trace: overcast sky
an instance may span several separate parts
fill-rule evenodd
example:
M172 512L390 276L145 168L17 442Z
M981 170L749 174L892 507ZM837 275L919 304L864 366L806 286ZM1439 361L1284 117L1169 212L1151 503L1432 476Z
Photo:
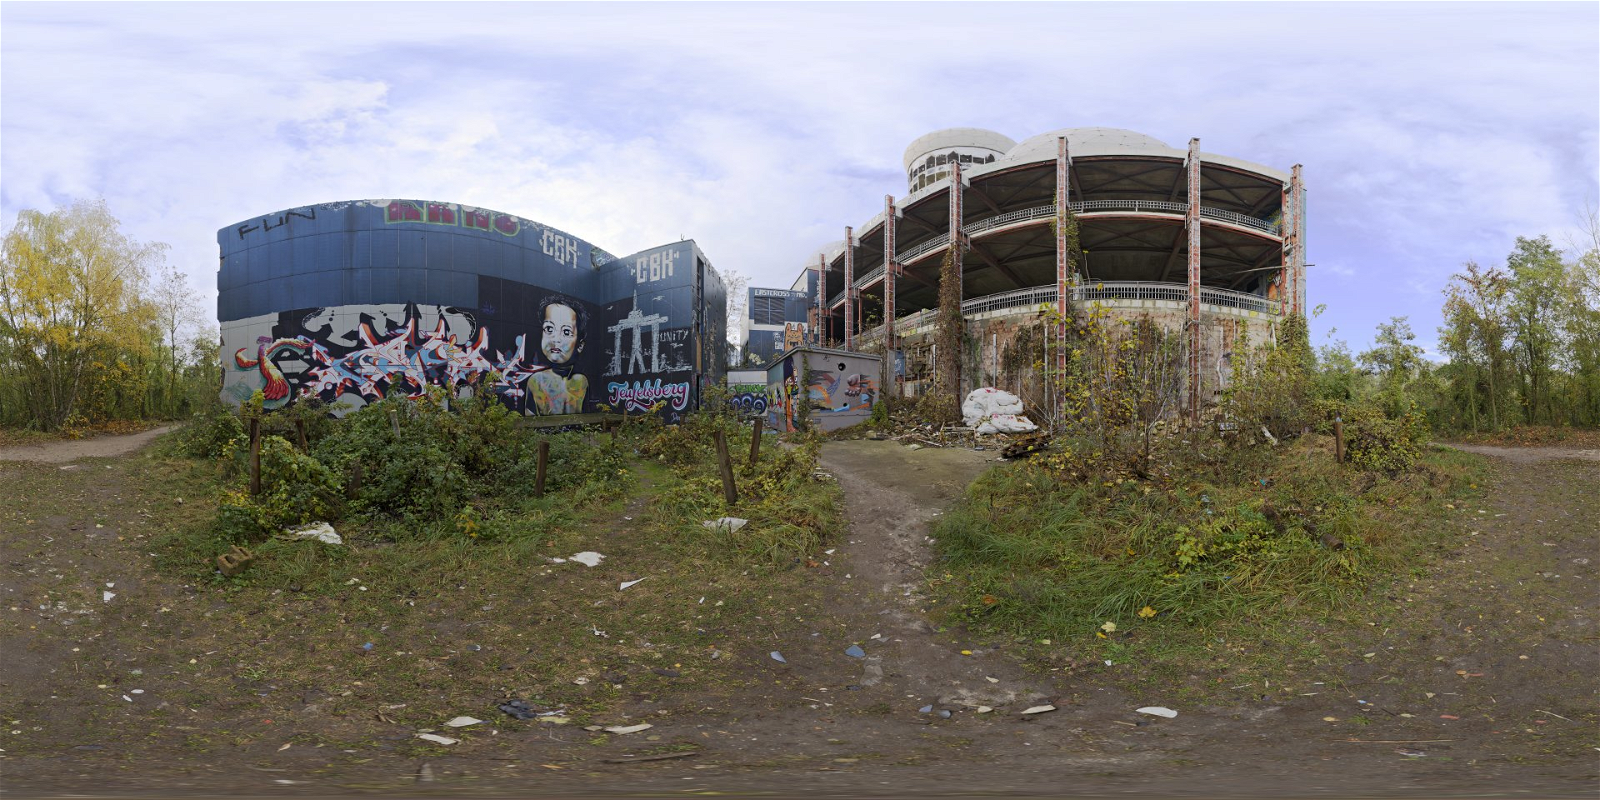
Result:
M1308 192L1309 301L1329 308L1312 326L1319 345L1332 327L1359 351L1388 316L1409 315L1423 345L1434 345L1443 284L1464 260L1502 264L1516 236L1547 234L1559 244L1576 232L1585 203L1600 204L1600 3L815 4L136 4L6 2L0 8L0 219L8 230L19 212L102 195L133 237L164 242L209 302L215 297L216 229L278 209L334 200L401 197L470 203L544 222L620 255L683 237L696 239L715 265L766 286L788 287L810 254L880 211L884 193L906 193L900 154L916 136L942 127L983 126L1019 140L1057 128L1099 126L1136 129L1178 147L1199 136L1203 149L1283 169L1303 163Z

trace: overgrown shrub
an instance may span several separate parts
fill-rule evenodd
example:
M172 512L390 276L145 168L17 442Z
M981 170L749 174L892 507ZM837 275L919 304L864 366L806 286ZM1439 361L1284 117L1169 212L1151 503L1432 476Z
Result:
M1346 407L1344 421L1347 454L1351 463L1363 469L1393 475L1412 468L1420 456L1422 446L1429 434L1429 427L1423 415L1408 408L1400 418L1392 419L1371 406L1353 404Z

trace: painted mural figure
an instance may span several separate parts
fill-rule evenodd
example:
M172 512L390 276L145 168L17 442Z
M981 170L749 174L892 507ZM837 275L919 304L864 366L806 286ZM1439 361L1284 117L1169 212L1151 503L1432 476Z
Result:
M531 377L529 387L534 409L538 415L574 414L582 411L588 388L588 378L579 372L576 360L584 345L585 315L580 305L559 295L551 295L540 305L541 335L540 349L546 368Z

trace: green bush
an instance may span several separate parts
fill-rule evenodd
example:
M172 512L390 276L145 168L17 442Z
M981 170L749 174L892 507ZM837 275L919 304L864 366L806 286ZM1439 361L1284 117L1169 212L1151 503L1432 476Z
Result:
M248 435L239 417L226 408L212 408L194 418L170 439L170 451L185 457L208 459L227 459L248 444Z
M1428 437L1429 429L1425 417L1414 410L1408 410L1399 419L1392 419L1370 406L1351 405L1344 411L1346 450L1351 463L1363 469L1392 475L1413 468L1421 454L1421 447Z

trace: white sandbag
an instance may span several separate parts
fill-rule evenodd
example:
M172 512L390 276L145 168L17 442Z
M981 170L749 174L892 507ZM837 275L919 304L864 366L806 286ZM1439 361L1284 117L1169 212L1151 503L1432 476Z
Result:
M1025 417L1012 414L997 414L986 418L975 429L978 434L984 434L1005 433L1010 434L1025 433L1037 430L1037 426Z

